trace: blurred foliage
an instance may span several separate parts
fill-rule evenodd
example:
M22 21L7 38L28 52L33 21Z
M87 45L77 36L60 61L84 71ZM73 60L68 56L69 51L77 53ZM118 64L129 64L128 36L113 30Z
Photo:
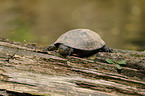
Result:
M21 42L25 40L29 42L36 42L41 45L47 45L52 43L63 33L69 30L80 28L86 28L90 29L99 33L108 46L110 46L114 48L140 50L145 50L145 28L144 30L145 24L145 0L0 0L0 36Z
M24 22L23 19L19 19L17 18L16 20L9 22L9 25L14 26L14 28L10 30L9 29L9 34L8 35L11 40L20 41L21 41L21 42L25 40L26 42L26 40L30 42L30 41L34 39L34 37L31 31L30 26L26 25L28 24Z

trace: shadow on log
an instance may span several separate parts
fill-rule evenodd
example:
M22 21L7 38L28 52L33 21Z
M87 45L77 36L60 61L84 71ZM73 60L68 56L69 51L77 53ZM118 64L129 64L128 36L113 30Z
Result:
M24 44L19 42L9 41L10 40L0 38L0 95L10 95L33 96L45 95L50 96L125 96L123 95L132 96L139 96L137 95L144 96L145 94L145 52L137 51L119 50L115 49L113 53L100 52L89 57L85 58L81 58L72 56L68 56L65 58L60 55L55 51L51 51L43 52L43 48L38 47L34 44ZM126 61L124 65L119 65L117 62L122 60ZM107 62L106 59L112 60L114 63L112 64ZM121 67L119 69L117 65Z

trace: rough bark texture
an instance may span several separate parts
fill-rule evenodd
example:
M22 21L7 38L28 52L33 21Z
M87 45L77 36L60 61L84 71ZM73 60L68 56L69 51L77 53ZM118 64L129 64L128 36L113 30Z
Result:
M36 44L23 44L18 42L10 41L9 40L0 38L0 95L12 96L15 95L25 96L30 95L36 95L59 96L125 96L123 95L130 96L136 96L140 95L145 96L145 52L133 51L120 50L114 49L113 53L100 52L92 56L86 58L82 58L71 56L63 57L56 52L58 51L51 51L43 52L41 48L34 45ZM116 68L117 62L122 60L126 61L125 65L121 65L121 69ZM114 62L113 64L109 64L106 60L108 58Z

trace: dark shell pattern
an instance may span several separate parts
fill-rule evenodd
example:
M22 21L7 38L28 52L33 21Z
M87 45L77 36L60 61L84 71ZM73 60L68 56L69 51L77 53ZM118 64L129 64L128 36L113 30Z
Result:
M61 43L68 46L76 49L85 50L93 50L98 49L104 46L105 44L105 43L97 33L92 31L88 29L73 29L75 30L71 30L63 34L58 38L54 44L60 44L58 43L62 44Z

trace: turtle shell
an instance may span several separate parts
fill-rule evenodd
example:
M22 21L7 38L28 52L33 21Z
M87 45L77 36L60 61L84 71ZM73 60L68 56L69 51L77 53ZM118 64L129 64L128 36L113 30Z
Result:
M97 33L92 31L88 29L73 29L75 30L71 30L63 34L58 38L54 44L61 44L61 43L68 46L76 49L85 50L93 50L101 48L105 45L105 43Z

